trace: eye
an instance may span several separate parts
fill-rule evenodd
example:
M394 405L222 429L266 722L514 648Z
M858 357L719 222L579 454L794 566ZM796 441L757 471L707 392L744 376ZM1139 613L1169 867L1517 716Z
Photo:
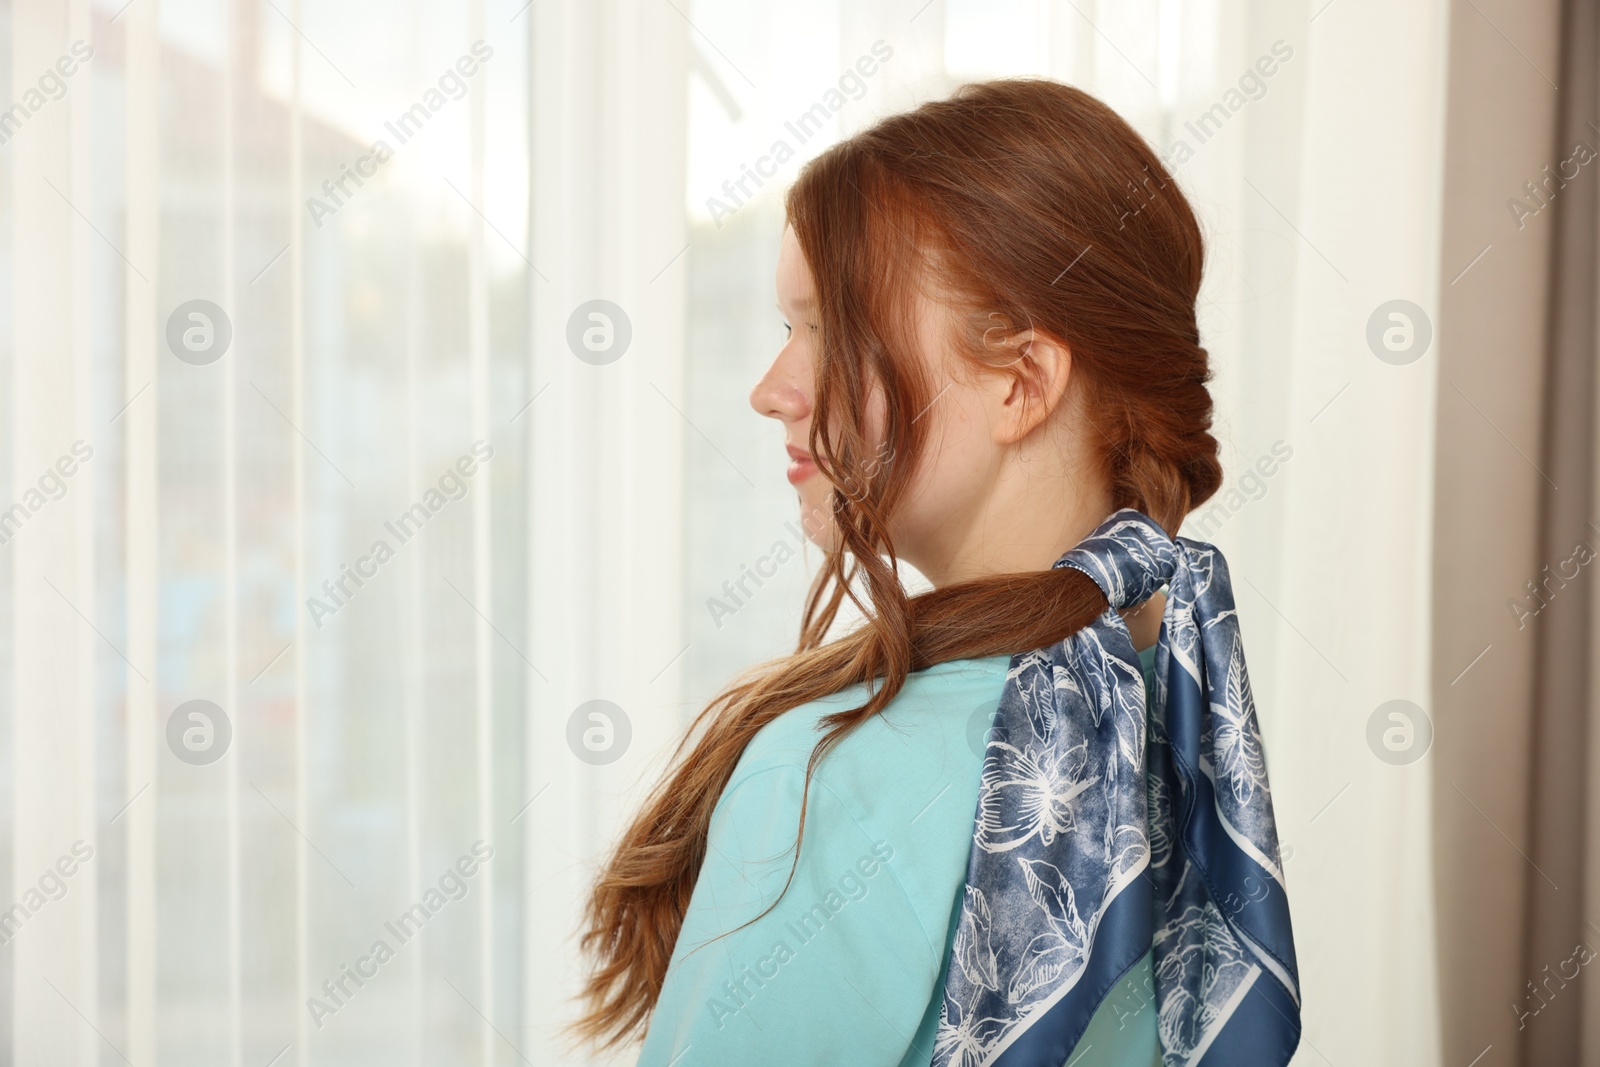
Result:
M792 336L792 328L788 322L784 322L783 327L786 332L786 338Z

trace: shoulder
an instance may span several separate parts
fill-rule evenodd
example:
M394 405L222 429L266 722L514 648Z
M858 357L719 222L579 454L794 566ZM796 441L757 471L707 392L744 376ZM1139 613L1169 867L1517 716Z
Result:
M788 869L798 832L800 869L832 868L866 849L893 855L884 865L915 915L935 955L944 937L946 918L966 870L980 783L984 740L1006 680L1009 655L947 662L913 674L884 711L855 727L824 757L807 786L805 772L810 755L823 734L819 727L823 716L860 705L868 693L859 685L794 708L769 724L753 738L712 814L711 838L746 879ZM806 804L803 834L800 825L801 803Z
M1010 656L948 661L908 675L905 684L886 708L847 733L817 768L812 785L830 790L849 808L864 813L892 814L884 808L895 796L920 797L922 788L966 778L976 787L985 734L1004 685ZM862 705L868 698L867 686L859 683L792 709L765 726L749 743L724 794L724 798L755 776L790 778L796 772L803 776L812 752L825 734L824 717Z

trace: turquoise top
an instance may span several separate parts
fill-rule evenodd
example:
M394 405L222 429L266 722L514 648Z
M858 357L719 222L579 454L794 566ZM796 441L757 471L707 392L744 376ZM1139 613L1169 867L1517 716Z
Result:
M1004 686L1010 655L949 661L912 674L885 710L854 729L821 761L811 782L799 859L788 887L806 767L823 715L863 704L867 689L861 683L785 712L753 737L713 811L706 853L638 1062L639 1067L693 1067L734 1064L857 1064L922 1067L931 1061L946 966L964 892L986 733ZM1068 1062L1074 1067L1160 1067L1149 953L1108 993ZM1142 652L1147 693L1153 691L1153 647Z

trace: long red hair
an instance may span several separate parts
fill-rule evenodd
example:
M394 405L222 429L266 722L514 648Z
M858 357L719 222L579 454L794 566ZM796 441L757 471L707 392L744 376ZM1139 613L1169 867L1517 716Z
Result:
M1090 579L1073 569L994 575L909 597L897 578L887 524L915 471L929 421L916 418L934 400L909 320L915 290L931 280L966 322L958 341L972 363L1005 370L1015 352L993 344L994 329L1040 331L1069 345L1114 506L1138 507L1170 532L1220 485L1206 349L1200 346L1195 311L1203 264L1203 240L1192 210L1152 149L1109 107L1078 89L1043 80L1008 80L966 85L951 97L890 117L828 149L805 166L787 196L787 216L815 280L821 321L809 447L832 486L833 539L807 599L796 652L743 673L702 711L676 753L674 764L629 825L601 870L588 905L582 946L593 961L575 1033L608 1047L640 1035L657 1000L704 855L711 812L752 736L783 712L856 683L869 682L865 704L827 716L806 777L844 733L890 704L912 671L953 659L1015 653L1061 641L1106 611L1107 601ZM842 638L822 643L846 595L858 604L867 622ZM869 441L864 425L866 393L876 383L888 407L881 441Z

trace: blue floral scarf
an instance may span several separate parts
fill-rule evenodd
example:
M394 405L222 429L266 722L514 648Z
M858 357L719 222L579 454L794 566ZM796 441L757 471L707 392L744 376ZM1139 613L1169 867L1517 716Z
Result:
M1299 985L1269 787L1226 563L1214 545L1172 538L1138 510L1119 510L1053 565L1081 569L1105 592L1110 607L1096 621L1058 644L1012 656L998 710L988 736L964 900L947 974L933 1067L1063 1067L1108 991L1148 952L1152 952L1154 1008L1164 1065L1284 1065L1300 1037ZM1119 610L1140 604L1164 585L1169 589L1155 663L1156 689L1146 738L1146 697L1141 664Z

